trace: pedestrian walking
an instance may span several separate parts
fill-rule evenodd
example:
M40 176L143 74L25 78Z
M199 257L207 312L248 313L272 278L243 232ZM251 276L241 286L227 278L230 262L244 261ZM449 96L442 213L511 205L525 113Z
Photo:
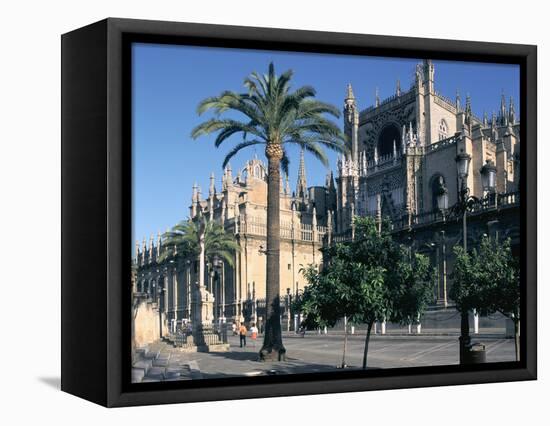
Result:
M305 336L306 331L306 327L305 322L302 322L300 326L299 333L300 333L302 338L306 337Z
M255 323L252 323L250 330L251 334L251 338L253 343L253 347L255 347L255 343L257 338L258 333L258 329L255 325Z
M246 339L247 329L244 324L244 322L241 322L241 324L239 328L240 346L242 348L243 346L246 347Z

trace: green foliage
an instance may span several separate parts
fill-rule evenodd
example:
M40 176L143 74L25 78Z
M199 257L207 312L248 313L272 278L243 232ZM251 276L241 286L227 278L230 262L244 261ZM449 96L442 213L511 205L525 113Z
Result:
M371 323L387 319L398 322L408 323L418 319L427 307L431 297L433 271L430 267L428 258L421 254L411 254L407 248L393 241L386 221L379 230L375 219L368 217L354 219L355 239L348 243L336 245L327 250L329 262L320 274L312 265L303 271L308 284L304 291L300 307L309 322L316 325L334 325L338 319L346 316L352 324Z
M519 320L520 294L518 261L513 257L509 238L501 244L497 241L484 236L480 243L479 249L474 249L468 253L461 247L455 247L456 261L453 275L454 282L450 292L450 297L456 302L458 311L466 311L474 309L482 315L487 315L498 311L515 320Z
M218 223L213 221L208 221L205 217L201 216L198 220L191 220L181 221L169 231L164 234L162 238L162 244L164 248L159 259L161 261L171 258L178 257L183 258L191 256L198 256L200 252L199 240L201 231L201 227L204 227L205 257L211 265L213 262L214 258L218 257L224 260L228 265L233 266L234 262L233 254L240 249L232 234L226 233L224 227Z
M326 118L325 114L339 118L340 112L335 106L313 99L316 94L315 88L304 86L292 91L290 83L294 72L289 70L280 75L276 75L273 63L269 64L268 74L263 75L253 72L243 82L248 92L240 93L226 90L218 96L206 98L199 105L197 111L200 115L210 110L214 112L215 116L194 128L191 135L195 138L217 132L215 143L217 148L234 134L242 134L242 141L233 147L224 160L223 166L227 165L231 158L244 148L252 146L277 144L283 149L281 164L284 173L288 174L289 158L284 146L290 144L298 144L321 161L325 165L329 165L323 147L338 151L347 151L344 135L336 123ZM239 112L243 120L220 118L227 111Z
M429 259L427 256L417 253L409 257L408 251L401 246L401 253L395 269L390 274L392 283L391 287L393 291L391 298L394 307L392 310L392 320L404 324L411 324L419 321L421 315L426 309L428 305L432 300L432 295L434 283L435 271L430 265Z

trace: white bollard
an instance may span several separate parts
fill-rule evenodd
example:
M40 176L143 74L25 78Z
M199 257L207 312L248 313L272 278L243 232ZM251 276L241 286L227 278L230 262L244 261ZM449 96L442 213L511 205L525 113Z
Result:
M373 329L374 334L377 334L377 322L374 322L374 326L373 328L374 330Z
M410 322L408 325L408 334L412 334L412 325Z
M421 334L421 324L420 321L417 325L417 334Z
M347 316L344 316L344 333L348 332L347 331Z
M474 334L479 334L479 316L476 311L475 308L473 312L474 314Z
M381 334L384 335L386 334L386 321L384 320L381 324Z
M328 333L327 326L324 326L324 334L326 335Z
M353 326L351 326L351 334L353 335L355 332L355 327Z

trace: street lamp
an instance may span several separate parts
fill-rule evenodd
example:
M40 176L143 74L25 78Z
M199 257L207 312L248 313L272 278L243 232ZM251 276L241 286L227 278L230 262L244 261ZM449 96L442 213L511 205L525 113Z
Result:
M469 173L469 168L471 157L469 154L465 153L463 149L461 149L460 153L456 156L455 160L457 164L457 171L459 179L462 181L462 186L464 187L466 183L466 179Z
M490 203L492 203L495 196L496 184L496 175L497 169L493 161L488 159L485 165L480 169L480 173L482 180L482 184L485 195L486 193Z
M439 179L437 183L436 194L436 198L437 206L439 211L442 212L446 211L448 207L448 191L445 185L445 183L442 176L439 176Z

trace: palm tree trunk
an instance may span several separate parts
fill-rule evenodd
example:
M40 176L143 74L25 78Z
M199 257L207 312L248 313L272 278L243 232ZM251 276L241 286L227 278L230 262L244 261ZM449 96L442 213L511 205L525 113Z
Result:
M268 159L268 183L267 206L267 239L266 262L266 320L263 346L260 351L260 360L284 360L286 351L283 345L280 320L280 302L279 298L280 286L280 272L279 268L280 258L280 161L282 157L282 150L279 145L269 144L266 148L266 155Z
M367 367L367 360L368 350L370 339L371 332L374 321L369 321L368 324L367 332L365 342L363 358L362 367L364 369L368 368Z

